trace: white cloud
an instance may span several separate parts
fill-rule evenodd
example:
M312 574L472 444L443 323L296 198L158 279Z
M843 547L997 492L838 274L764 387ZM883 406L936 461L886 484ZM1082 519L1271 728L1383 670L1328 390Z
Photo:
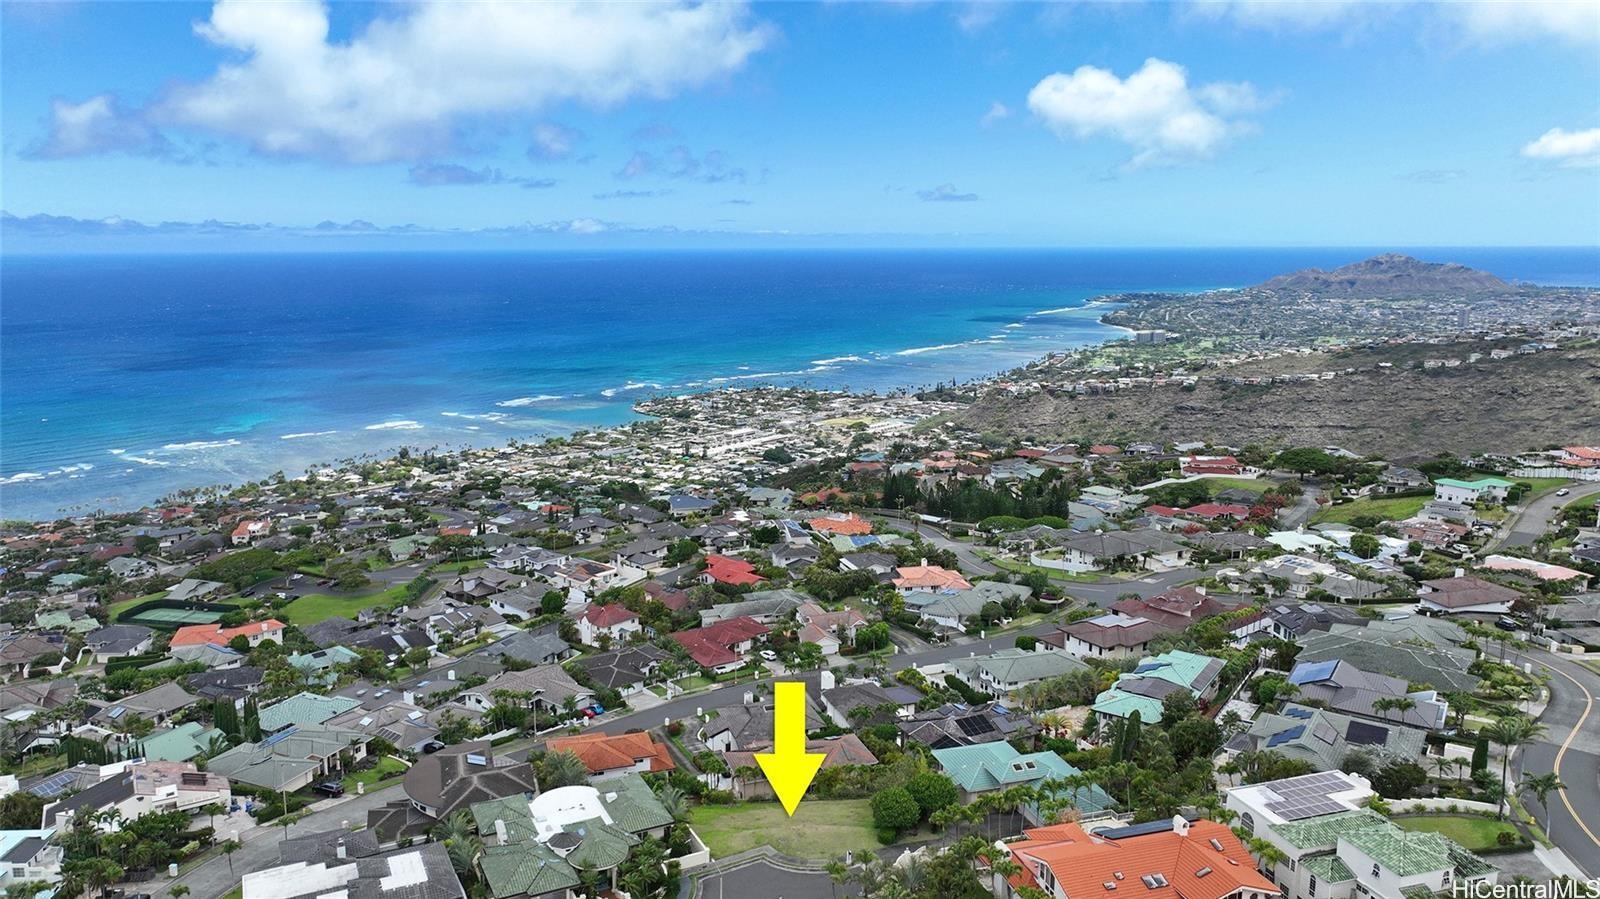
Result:
M990 107L980 119L980 126L987 128L1011 116L1012 112L1008 106L998 101L993 101Z
M1566 167L1589 167L1600 166L1600 127L1579 131L1569 131L1558 127L1551 129L1522 148L1521 154L1528 158L1552 161Z
M1365 0L1193 0L1184 10L1190 15L1233 22L1241 26L1275 31L1333 29L1349 31L1370 27L1409 9L1421 10L1425 23L1454 37L1478 44L1554 38L1580 43L1600 43L1600 0L1454 0L1450 2L1369 2Z
M665 98L734 72L772 39L771 27L751 21L745 6L735 3L612 3L425 0L412 6L390 7L348 42L330 42L327 9L315 0L282 0L272 3L220 0L196 32L216 45L245 54L243 62L223 64L207 82L176 87L156 111L165 120L237 137L266 154L326 157L360 163L422 158L450 149L454 129L467 120L542 109L564 100L607 107L636 97Z
M532 134L532 142L527 152L529 157L536 160L555 161L567 158L574 152L577 144L585 139L584 133L576 129L553 122L542 122L535 125Z
M629 180L651 174L656 174L668 178L694 180L708 183L745 182L747 174L743 168L731 165L725 152L713 149L698 157L686 146L677 145L658 156L642 150L636 151L616 174L618 178Z
M138 155L167 156L174 150L171 144L140 117L123 109L112 94L100 94L78 104L56 99L53 103L48 137L27 152L32 157L53 159L101 153L123 152Z
M1121 80L1110 70L1084 65L1070 74L1056 73L1041 80L1028 95L1028 109L1062 136L1082 139L1107 134L1129 145L1134 151L1129 167L1173 164L1211 158L1231 137L1249 130L1250 124L1237 117L1270 104L1248 83L1213 83L1190 88L1184 66L1150 57L1138 71Z
M925 202L974 202L979 200L978 194L972 193L964 193L960 191L951 183L944 183L930 189L916 191L917 198Z
M1434 8L1464 31L1467 36L1482 43L1502 43L1512 41L1553 37L1578 43L1600 43L1600 0L1482 0L1475 2L1439 3Z

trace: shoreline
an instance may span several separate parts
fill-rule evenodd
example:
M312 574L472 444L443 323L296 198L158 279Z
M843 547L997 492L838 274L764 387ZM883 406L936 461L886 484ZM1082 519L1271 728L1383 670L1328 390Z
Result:
M435 414L451 421L474 420L457 439L391 443L343 453L305 454L299 457L304 472L338 470L361 463L393 460L403 450L451 455L505 449L514 444L541 444L576 433L612 432L655 418L638 408L643 404L700 395L773 388L864 398L915 394L949 384L965 387L994 381L1018 369L1058 355L1128 340L1135 330L1103 321L1117 294L1104 294L1080 300L1080 305L1035 310L1018 316L1008 327L1020 327L1027 318L1060 315L1092 316L1093 325L1108 331L1101 339L1027 352L1025 359L995 359L996 353L982 353L987 362L967 376L857 387L815 383L815 377L842 364L882 365L950 350L972 351L984 347L1018 347L1018 342L1006 343L1007 331L965 340L887 351L841 352L811 360L809 369L717 375L688 381L634 399L625 408L626 420L597 422L543 420L538 430L492 436L477 423L516 425L511 413L567 401L602 410L622 392L663 387L657 382L635 381L582 394L560 395L537 393L492 402L499 411L480 413L444 411ZM248 467L253 471L233 482L199 479L141 499L112 495L58 502L53 513L13 512L0 503L0 520L35 522L97 514L127 514L162 504L183 493L226 495L249 483L265 480L280 472L293 479L306 476L289 474L285 456L276 456L274 461ZM228 438L176 440L148 450L107 449L117 463L131 462L154 469L189 466L159 458L160 453L228 451L248 446L297 445L317 439L428 430L419 418L391 417L377 423L332 429L304 428L277 434L273 440ZM59 485L82 479L97 466L89 462L77 462L39 471L22 471L0 478L0 486L7 493L37 485ZM492 439L474 442L478 433Z

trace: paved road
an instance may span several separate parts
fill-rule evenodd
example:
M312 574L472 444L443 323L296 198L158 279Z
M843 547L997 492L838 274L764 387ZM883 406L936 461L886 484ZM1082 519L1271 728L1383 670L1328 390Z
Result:
M1575 662L1539 652L1525 656L1551 672L1551 701L1540 721L1549 729L1545 741L1526 748L1513 763L1513 771L1522 770L1524 783L1528 776L1555 770L1566 788L1549 796L1549 836L1571 859L1592 876L1600 876L1600 708L1595 707L1600 696L1600 675ZM1524 791L1522 797L1542 823L1548 818L1533 794Z
M956 556L963 570L977 575L987 575L996 573L999 569L977 553L973 544L962 542L951 538L941 530L925 522L887 513L873 513L902 528L912 530L920 534L923 540L939 549L948 550Z
M1320 482L1315 479L1307 479L1302 484L1303 491L1294 504L1278 511L1279 526L1286 530L1292 530L1306 524L1319 509L1317 498L1321 495Z
M1530 501L1511 521L1500 544L1501 549L1531 546L1539 537L1547 531L1556 515L1562 507L1582 497L1600 493L1600 482L1579 482L1567 487L1568 495L1558 497L1553 490Z

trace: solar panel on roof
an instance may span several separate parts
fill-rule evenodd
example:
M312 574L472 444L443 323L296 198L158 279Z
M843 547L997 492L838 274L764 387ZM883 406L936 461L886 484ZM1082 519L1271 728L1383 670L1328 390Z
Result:
M993 732L995 728L991 721L981 715L973 715L955 719L956 724L963 734L973 737Z
M1270 738L1267 744L1268 747L1274 747L1286 742L1296 739L1303 735L1306 729L1304 725L1297 725L1275 734Z
M1347 742L1354 744L1369 745L1377 745L1387 743L1388 730L1382 726L1356 721L1351 721L1347 728L1345 736Z
M70 785L75 783L77 779L75 775L69 772L62 772L34 785L29 791L43 798L51 798L60 794Z
M1160 669L1165 666L1164 663L1145 663L1137 666L1132 673L1137 674L1141 674Z
M297 732L297 728L292 726L280 732L267 737L262 743L263 746L272 746Z
M475 754L469 754L465 756L465 760L468 764L482 766L486 766L488 762L486 756Z
M1312 718L1314 713L1310 709L1300 708L1286 709L1283 714L1287 716L1302 719L1308 719Z
M1339 660L1330 660L1325 662L1305 663L1297 666L1290 674L1290 682L1299 685L1324 680L1332 676Z

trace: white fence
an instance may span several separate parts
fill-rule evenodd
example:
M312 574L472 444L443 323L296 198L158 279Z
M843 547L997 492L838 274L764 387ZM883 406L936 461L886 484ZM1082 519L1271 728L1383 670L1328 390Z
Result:
M1458 812L1469 814L1484 812L1493 813L1499 811L1496 804L1469 800L1440 798L1413 798L1415 799L1394 800L1389 803L1390 811L1397 814L1411 812L1419 813L1430 812L1448 813L1453 809Z
M1600 481L1600 468L1593 468L1583 469L1560 466L1529 468L1516 469L1510 472L1512 477L1538 478L1561 478L1584 481Z

